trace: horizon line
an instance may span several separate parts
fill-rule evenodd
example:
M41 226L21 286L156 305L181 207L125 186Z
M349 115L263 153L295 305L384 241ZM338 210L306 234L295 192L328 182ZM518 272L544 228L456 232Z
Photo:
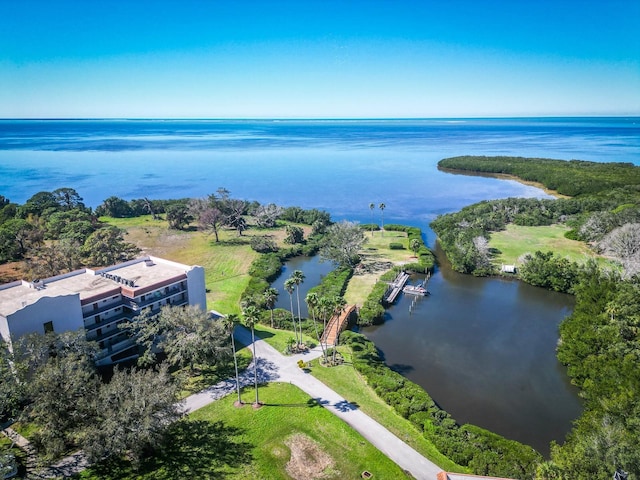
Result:
M573 118L640 118L640 113L634 114L618 114L566 115L521 115L495 116L491 115L483 116L456 116L408 117L276 117L265 117L261 116L251 117L173 117L169 116L165 117L64 117L0 117L0 121L56 121L117 120L139 120L210 121L283 121L378 121L401 120L450 120L513 119L529 119L540 118L551 119L556 118L560 119Z

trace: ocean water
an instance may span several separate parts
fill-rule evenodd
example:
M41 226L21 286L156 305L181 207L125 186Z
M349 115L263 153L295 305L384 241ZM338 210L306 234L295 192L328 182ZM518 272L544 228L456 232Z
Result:
M235 197L267 203L325 209L336 219L348 218L364 222L371 221L370 203L386 203L385 222L404 222L424 227L438 214L457 210L465 205L482 200L515 196L545 196L540 190L511 181L448 174L436 170L439 159L459 155L505 155L640 163L640 118L619 118L435 119L411 120L0 120L0 194L20 204L37 192L64 187L74 187L89 206L95 207L112 194L127 199L201 197L224 187Z

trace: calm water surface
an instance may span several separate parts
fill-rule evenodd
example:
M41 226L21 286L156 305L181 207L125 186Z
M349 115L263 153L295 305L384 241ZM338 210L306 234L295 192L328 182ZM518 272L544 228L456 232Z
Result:
M365 328L363 332L380 348L389 365L426 389L432 397L460 423L472 423L533 446L542 453L548 454L550 440L562 441L581 411L576 389L570 385L565 369L555 358L559 322L572 312L574 300L571 296L548 291L513 280L478 278L453 272L444 261L429 282L430 296L418 299L410 313L408 309L415 297L405 295L389 309L383 325Z

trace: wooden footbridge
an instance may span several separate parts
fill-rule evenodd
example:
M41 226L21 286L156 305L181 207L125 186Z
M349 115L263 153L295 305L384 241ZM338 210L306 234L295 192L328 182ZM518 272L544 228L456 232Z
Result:
M357 309L356 305L349 305L339 313L334 315L330 320L321 338L321 342L329 346L333 346L337 345L338 340L340 333L346 328L350 315Z

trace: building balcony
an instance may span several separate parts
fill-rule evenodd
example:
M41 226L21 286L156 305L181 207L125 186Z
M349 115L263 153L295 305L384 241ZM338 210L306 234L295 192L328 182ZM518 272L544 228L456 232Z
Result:
M125 304L133 310L136 311L140 311L145 308L158 302L162 302L164 300L169 300L169 304L174 305L182 305L188 303L188 297L186 288L175 287L166 292L157 291L153 294L147 295L144 301L131 299L125 300ZM181 298L182 294L185 294L183 299Z

